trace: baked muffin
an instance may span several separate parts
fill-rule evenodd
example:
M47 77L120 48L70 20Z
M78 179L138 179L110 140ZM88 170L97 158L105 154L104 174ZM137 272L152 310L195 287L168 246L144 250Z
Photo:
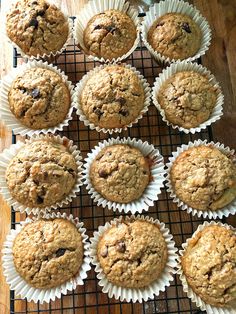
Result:
M40 129L52 127L57 125L63 121L68 113L71 101L70 91L63 79L60 75L51 70L42 68L32 68L27 70L16 78L13 82L9 91L8 98L10 109L16 118L24 125L32 129Z
M166 119L173 124L188 129L193 128L208 120L216 104L218 91L216 87L211 84L206 76L193 71L182 71L174 74L163 83L157 95L158 102L165 113Z
M66 146L55 142L41 139L43 140L37 140L22 147L16 155L11 161L7 167L5 176L7 185L12 197L22 204L30 208L37 207L43 207L50 206L64 199L71 191L75 185L77 174L77 166L75 158L73 156L68 150Z
M7 14L6 29L9 38L26 54L30 56L34 56L52 53L55 53L61 49L67 40L69 32L69 27L68 20L60 10L54 5L42 0L22 0L15 3L11 11Z
M236 167L231 158L227 156L218 149L213 146L206 146L202 145L200 146L190 148L183 152L177 157L172 166L170 172L170 178L174 192L180 200L195 209L203 210L216 210L222 208L230 203L236 196Z
M35 288L46 289L60 285L70 279L78 273L83 261L84 250L82 241L82 237L75 225L66 219L56 218L56 219L35 221L25 225L16 237L13 246L13 259L16 270L27 283Z
M188 284L201 299L208 304L219 307L228 307L231 303L236 301L236 234L231 230L229 230L222 226L214 225L208 225L210 226L205 226L203 230L198 232L189 242L181 260L182 269Z
M90 171L90 178L93 188L105 198L111 201L121 203L128 203L140 198L149 183L151 174L150 172L149 159L144 157L139 150L126 144L118 144L114 145L108 146L101 150L91 164Z
M128 125L137 118L144 107L145 98L145 94L143 86L139 78L132 70L120 65L110 65L93 74L86 83L81 93L80 101L81 108L88 121L96 126L107 129L117 128L121 128Z
M97 252L97 257L101 267L108 281L115 285L130 288L140 288L148 286L149 284L158 279L166 265L168 252L167 251L167 246L158 226L149 222L136 220L138 221L122 222L114 225L103 234L98 243Z
M136 27L134 23L130 17L126 13L116 10L109 10L98 14L91 18L88 23L84 31L83 36L83 41L86 49L86 53L102 58L111 60L111 59L120 57L127 53L133 46L137 36L137 32Z
M167 13L157 19L150 28L148 32L147 37L148 42L154 50L162 55L171 59L180 59L182 60L194 56L198 51L201 45L202 35L201 30L191 17L187 15L178 13Z

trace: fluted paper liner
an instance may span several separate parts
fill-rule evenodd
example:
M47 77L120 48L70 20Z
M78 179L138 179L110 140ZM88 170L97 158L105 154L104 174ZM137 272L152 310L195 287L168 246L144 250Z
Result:
M2 254L3 272L6 278L7 283L10 285L10 289L15 291L16 295L22 296L20 298L25 298L29 301L44 303L43 302L49 303L52 299L54 302L56 298L60 298L62 294L67 294L67 291L71 291L76 288L77 285L84 285L84 279L87 278L87 272L91 269L90 265L88 236L86 234L86 230L83 226L83 222L80 222L78 218L75 218L71 215L68 216L64 213L53 213L51 214L47 214L41 217L29 219L29 218L17 225L16 230L14 229L10 230L10 231L3 246ZM20 275L15 268L13 257L13 251L12 251L15 238L24 226L41 218L50 219L61 218L66 219L74 224L82 236L82 240L84 248L84 258L82 264L78 273L69 280L59 286L47 289L43 289L35 288L28 284Z
M224 308L211 305L204 302L192 289L188 284L186 277L184 274L181 264L181 258L184 254L189 242L192 239L187 239L186 243L182 244L182 246L183 250L180 250L179 253L177 269L177 273L179 276L182 283L184 292L186 292L188 297L190 298L192 302L196 303L196 306L200 308L202 311L206 311L209 314L235 314L236 312L236 308ZM206 221L201 225L199 225L197 229L193 234L191 238L194 238L198 232L202 231L206 226L212 225L216 225L224 227L228 229L235 230L232 226L218 222L210 221L212 222L206 222Z
M112 138L99 143L92 150L92 152L88 154L85 160L86 164L84 166L84 177L86 188L91 196L94 202L96 202L98 206L106 207L106 206L114 211L122 212L126 213L130 212L133 214L137 213L141 213L143 210L147 211L149 207L154 205L154 201L158 200L158 196L161 192L161 189L163 186L165 172L164 167L163 158L158 149L155 149L155 147L147 142L142 142L141 140L126 138L120 139L119 137L115 139ZM114 202L108 200L102 197L102 195L97 192L92 185L90 178L90 170L91 164L101 150L106 147L114 145L116 144L126 144L139 150L140 150L144 157L149 157L153 162L150 168L152 180L148 185L140 198L131 202L126 204L122 203Z
M150 298L151 300L154 296L158 296L161 291L165 291L166 287L170 286L170 282L173 280L173 276L177 263L176 261L177 257L175 243L173 240L173 237L165 226L165 224L156 219L151 218L147 216L140 215L134 216L125 217L125 218L121 216L113 220L98 228L98 231L94 232L93 238L90 238L91 243L90 250L90 256L92 259L92 264L95 265L95 270L98 274L96 275L99 280L99 284L102 288L102 293L108 293L109 298L113 297L122 301L126 300L128 302L132 301L135 302L142 302L142 300L146 301ZM97 247L99 240L102 236L106 230L110 229L112 226L122 221L129 221L136 220L147 221L158 226L165 240L167 247L168 255L166 265L159 278L151 283L149 286L142 288L130 288L120 287L111 283L107 280L106 276L103 271L97 258Z
M35 214L41 213L45 213L53 209L64 206L70 203L72 200L80 190L80 186L82 185L82 165L80 152L76 146L72 144L74 142L65 137L56 136L52 135L38 135L24 142L18 141L17 144L12 144L9 148L4 150L0 155L0 191L7 203L12 206L16 211L25 212L28 214L32 213ZM64 200L59 201L55 204L48 206L44 208L36 207L31 208L24 205L20 203L12 197L7 185L5 177L6 170L13 157L26 145L38 140L45 140L55 142L66 146L68 150L74 157L77 165L77 178L74 186L69 195L66 196Z
M201 45L198 51L194 56L185 59L183 60L189 61L193 61L199 58L205 54L209 47L211 40L211 31L208 22L194 6L188 3L181 0L166 0L154 4L154 6L151 6L144 19L141 26L141 37L145 45L153 57L160 63L170 63L180 61L180 59L171 59L162 55L162 54L155 51L149 43L147 39L148 32L153 23L160 17L168 13L180 13L185 14L191 17L200 28L202 32L202 40Z
M36 61L31 61L13 70L6 76L5 76L1 82L0 97L1 102L0 113L1 118L9 129L13 130L14 134L19 134L23 136L28 135L28 136L37 135L41 133L45 134L51 132L49 133L54 133L57 131L62 131L64 126L68 126L70 120L72 120L72 116L74 99L74 89L72 83L68 79L64 72L59 69L55 66L48 64L48 62ZM58 74L62 78L68 89L70 93L70 99L71 97L70 106L68 112L64 120L57 125L53 127L46 128L40 129L32 129L21 123L21 121L17 119L13 113L11 112L8 99L8 95L13 82L17 76L32 68L41 68L50 70Z
M162 72L156 79L154 85L152 89L152 99L154 104L157 108L162 116L162 120L169 126L180 131L182 131L187 134L190 133L194 134L197 132L199 132L216 121L220 119L223 114L223 107L224 97L221 91L219 84L216 80L214 76L205 68L201 65L184 61L172 64L168 67L162 71ZM167 119L165 115L165 111L158 102L157 97L159 91L161 87L165 82L167 80L172 76L177 73L183 71L193 71L202 75L206 76L208 79L210 84L217 89L217 98L215 106L211 114L207 120L201 123L198 127L190 128L189 129L173 124L169 121Z
M183 210L185 210L190 214L196 215L200 217L212 219L227 217L231 214L236 214L236 198L229 204L222 208L214 211L212 210L203 210L195 209L189 206L179 199L175 193L171 183L170 174L171 168L174 162L179 155L184 151L192 147L196 147L204 145L207 146L213 146L218 149L227 156L234 156L234 150L232 150L228 147L226 147L218 142L217 143L211 142L207 143L207 140L201 141L203 140L197 140L193 142L189 142L188 145L184 144L180 147L178 147L176 152L173 152L171 157L169 157L169 162L166 164L167 168L167 176L166 181L167 179L166 187L167 185L167 190L172 198L174 203Z
M76 17L74 29L74 35L75 43L78 44L85 54L87 54L87 50L84 44L83 38L83 34L89 20L94 16L107 10L115 9L123 12L127 14L131 18L135 25L137 30L137 35L133 45L131 49L125 54L117 58L112 58L111 60L97 57L98 56L89 55L88 58L95 61L104 62L114 62L114 61L118 62L127 58L131 55L138 45L139 43L140 24L140 20L138 16L138 11L127 2L124 0L116 1L118 0L111 0L107 1L99 0L90 0L79 13Z
M137 123L139 119L143 117L144 113L148 111L148 107L150 104L151 93L151 89L149 84L142 74L133 67L132 66L127 64L123 64L124 67L133 71L138 77L143 87L145 95L144 103L143 108L136 119L127 125L121 128L112 128L114 129L101 128L90 122L87 118L82 109L80 100L82 92L88 80L96 73L97 73L103 69L108 66L115 65L117 65L115 63L111 63L111 64L102 65L95 68L83 76L83 77L80 81L76 86L75 91L75 101L74 106L77 110L77 114L82 122L91 129L95 129L96 131L101 132L112 134L113 132L117 132L119 133L123 131L123 130L127 130L128 127L132 127L133 123Z

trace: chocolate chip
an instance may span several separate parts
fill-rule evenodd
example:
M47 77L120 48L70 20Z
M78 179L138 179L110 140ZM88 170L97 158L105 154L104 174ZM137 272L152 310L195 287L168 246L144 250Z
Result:
M191 30L189 25L187 22L182 24L182 29L188 33L191 33Z
M98 173L101 178L107 178L108 176L107 172L106 171L101 169L101 171L100 169Z
M113 34L115 33L113 32L115 32L117 28L113 26L107 26L105 29L109 32Z
M106 257L108 256L108 248L106 245L101 251L100 255L105 258Z
M37 89L33 89L31 93L31 94L34 99L39 97L40 95L40 90L36 88Z
M64 255L66 251L67 250L63 248L59 248L56 252L56 257L59 257Z
M34 26L36 29L38 27L38 23L37 19L34 18L30 21L29 26L29 27Z
M164 22L161 22L157 24L156 27L159 27L164 25Z
M37 12L37 16L41 16L41 17L45 15L45 11L44 10L40 10L42 11Z
M120 114L125 117L127 117L129 115L129 111L128 110L123 108L123 109L120 110L119 113Z
M97 109L93 110L96 115L98 115L98 117L101 117L103 113L102 112L99 108L95 108Z
M122 241L118 241L120 242L117 242L115 248L117 249L115 250L121 253L124 253L126 249L126 246L124 242Z
M38 204L42 204L44 201L44 200L41 196L37 196L37 202Z
M23 94L24 93L27 91L25 88L21 88L20 90Z
M38 2L37 1L33 1L32 4L33 5L38 5Z
M122 97L120 97L117 99L115 100L120 103L122 105L126 104L126 99Z
M100 25L96 25L94 28L94 30L98 30L102 29L102 26Z

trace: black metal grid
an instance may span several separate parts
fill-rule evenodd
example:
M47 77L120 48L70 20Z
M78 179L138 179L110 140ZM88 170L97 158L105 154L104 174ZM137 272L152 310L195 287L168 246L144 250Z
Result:
M127 303L108 298L107 294L103 294L97 283L96 275L93 268L89 273L88 279L85 280L84 286L80 286L74 291L62 296L60 300L43 305L30 303L15 296L11 290L10 301L11 313L74 313L95 314L118 313L149 314L160 313L164 314L191 313L198 314L203 313L186 296L176 275L170 287L153 300L149 300L140 304ZM158 147L166 162L172 151L182 144L197 139L203 139L212 140L212 133L210 127L195 135L187 135L179 132L167 126L162 120L155 107L151 105L148 111L141 120L130 129L119 134L114 134L113 137L122 136L136 137L153 144ZM166 223L170 230L178 247L192 234L203 220L188 214L177 208L170 198L165 189L163 189L159 200L146 214ZM79 217L84 223L89 236L102 224L120 215L107 209L94 205L83 186L79 195L68 208L58 209L62 212L67 212ZM75 85L86 72L92 69L98 64L87 59L72 42L66 50L58 59L52 62L65 72ZM109 135L92 131L82 123L74 112L73 119L61 134L66 136L74 141L81 151L83 159L88 152L100 141L109 137ZM141 44L126 62L137 68L147 79L151 85L162 69L150 56L149 52ZM25 219L25 215L12 210L12 229L21 220ZM21 57L14 51L14 67L16 67ZM17 140L13 134L13 143Z

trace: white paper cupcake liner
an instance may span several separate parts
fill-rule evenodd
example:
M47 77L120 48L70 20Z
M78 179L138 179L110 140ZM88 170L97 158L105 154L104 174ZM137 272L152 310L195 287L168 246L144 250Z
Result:
M72 116L74 99L74 88L72 84L68 79L64 72L59 69L55 66L50 65L46 62L38 61L31 61L13 70L6 76L5 76L1 82L0 97L1 104L0 111L0 116L1 118L9 129L13 130L14 134L19 134L23 136L27 135L30 136L37 135L41 133L45 134L51 132L49 133L54 133L57 131L62 131L64 126L68 126L70 120L72 120ZM67 86L70 93L71 102L69 110L64 120L56 126L47 128L39 129L32 129L28 127L21 123L21 121L17 119L11 111L9 106L8 95L13 82L17 76L32 68L41 68L50 70L60 75Z
M12 229L8 235L4 244L2 252L3 256L2 258L3 272L6 278L7 283L10 285L10 289L15 291L16 295L22 296L20 298L25 298L29 301L44 303L43 302L49 303L51 299L54 302L56 298L60 298L62 294L67 294L67 291L71 291L76 288L77 285L84 285L84 279L87 278L87 272L91 269L90 265L89 248L88 236L86 234L86 230L83 226L83 222L80 222L78 218L75 218L71 215L67 216L64 212L63 214L57 213L53 213L51 214L47 214L41 217L29 219L29 218L17 225L16 230ZM83 262L78 273L72 278L59 286L47 289L41 289L35 288L28 284L20 275L15 268L13 257L13 252L12 250L15 238L24 226L33 221L40 219L40 218L49 219L62 218L72 222L76 227L82 236L82 240L84 248L84 257Z
M154 205L154 201L158 200L158 196L161 192L161 188L165 185L163 183L165 179L164 177L166 172L165 173L164 167L163 158L158 149L155 149L155 147L147 142L142 142L141 140L126 138L120 139L119 136L117 139L112 138L99 143L93 148L91 153L89 153L85 159L86 164L84 166L84 183L88 192L93 200L99 206L106 207L115 211L127 213L131 212L132 214L139 213L143 211L147 211L149 207ZM90 179L90 168L93 161L101 150L106 147L114 145L117 144L126 144L130 146L140 150L144 157L149 156L153 163L150 170L151 170L152 181L148 185L140 198L131 202L126 204L122 203L114 202L108 200L102 197L102 195L97 192L93 186Z
M179 250L179 254L180 256L178 258L177 273L179 276L183 286L183 290L187 293L188 298L190 298L192 302L196 303L196 306L200 308L202 311L206 311L209 314L235 314L236 312L236 308L226 308L218 307L205 303L192 289L188 284L186 277L183 272L183 270L181 264L181 257L183 256L186 249L190 240L191 239L187 239L186 243L182 244L182 246L183 250ZM218 222L210 221L212 222L205 222L201 225L199 225L197 229L193 234L191 238L194 238L198 232L202 231L205 227L211 225L215 225L222 226L228 229L235 230L232 226Z
M205 18L201 14L199 10L198 10L192 5L188 3L181 0L166 0L155 4L151 7L144 18L141 27L141 37L145 45L153 57L160 63L170 63L180 61L180 59L170 59L169 57L165 57L160 53L156 52L148 42L147 38L148 32L150 28L155 21L155 20L164 15L171 12L180 13L185 14L191 17L200 28L202 32L202 40L201 45L197 53L193 56L185 59L187 61L192 61L197 59L204 55L209 48L211 40L211 31L208 23Z
M171 157L169 157L169 162L166 164L167 168L167 174L166 181L167 179L166 187L167 185L167 190L172 198L174 203L183 210L186 210L188 214L196 215L200 217L212 219L218 219L216 218L222 219L223 217L227 217L231 214L236 214L236 198L229 204L222 208L214 211L210 210L201 210L195 209L189 206L179 199L175 193L171 181L170 174L171 168L174 162L179 155L184 151L192 147L196 147L204 145L207 146L213 146L220 150L223 153L228 156L234 156L234 150L232 150L228 147L226 147L218 142L217 143L211 142L207 143L207 140L201 141L203 140L197 140L193 142L189 142L188 145L184 144L180 147L178 147L176 152L173 152Z
M64 51L71 42L71 41L73 37L73 21L72 19L68 17L68 14L65 9L66 9L65 6L61 6L63 7L59 7L59 8L64 15L68 21L69 30L67 39L62 48L59 50L55 52L51 52L47 54L45 53L41 55L37 53L37 56L28 55L24 53L22 49L8 37L6 29L6 15L2 24L4 26L2 30L2 37L7 41L12 44L14 48L16 48L17 51L23 58L31 60L38 59L47 59L49 60L58 56ZM53 0L48 0L46 1L58 7L58 2ZM20 0L14 0L13 5L12 3L13 6L15 2L19 1Z
M148 111L148 107L150 104L151 93L151 89L149 84L142 74L133 67L132 66L127 64L123 64L124 67L133 71L138 77L143 87L145 95L144 105L143 108L136 119L132 122L122 128L115 128L111 129L101 128L99 126L95 126L94 124L89 121L83 112L80 101L81 95L84 88L88 80L96 73L97 73L106 67L111 65L115 65L115 63L110 63L112 64L107 64L96 67L85 75L83 77L80 81L76 86L75 91L75 101L74 106L77 110L77 112L76 112L79 117L80 121L81 121L92 130L94 130L94 128L97 132L101 132L112 134L113 132L117 132L119 133L123 131L123 130L127 130L128 127L132 127L133 124L136 123L143 117L144 113Z
M219 85L214 76L207 69L202 66L195 63L186 62L185 60L181 62L172 64L161 73L156 79L154 85L152 89L152 99L154 104L159 111L162 117L162 120L169 126L173 128L183 132L187 134L190 133L194 134L197 132L199 132L216 121L220 119L223 114L223 107L224 97L222 93ZM183 71L193 71L202 75L207 76L211 85L217 89L217 98L215 106L209 118L205 122L201 123L198 127L186 129L186 128L173 124L166 119L165 111L158 102L157 97L159 91L164 82L169 79L172 75Z
M127 58L131 55L138 45L140 40L139 36L140 30L140 20L138 16L138 11L127 2L124 0L116 1L118 0L111 0L107 1L99 0L90 0L84 7L76 17L75 22L74 31L74 35L75 43L78 44L85 54L87 50L84 44L83 38L83 34L89 20L94 16L104 11L113 9L121 11L127 14L131 18L135 25L137 30L137 34L136 39L131 49L125 54L117 58L109 59L100 58L89 54L88 58L95 61L104 62L114 62L114 61L118 62Z
M18 141L17 144L12 144L9 148L4 150L0 155L0 192L9 205L13 206L14 210L22 212L26 212L28 214L32 213L35 214L42 213L46 213L52 209L64 206L72 201L72 198L75 198L77 193L80 191L80 187L82 184L82 158L78 149L77 146L73 145L73 141L69 140L68 138L64 137L49 135L38 135L24 142ZM72 154L76 161L77 167L77 177L76 182L74 186L69 195L68 195L62 200L52 205L43 208L37 207L28 207L20 203L12 197L7 185L5 177L6 170L13 157L26 145L38 140L46 140L58 143L64 145L68 148L68 151Z
M126 300L128 302L132 301L135 302L142 302L142 300L146 301L150 298L151 300L154 296L158 296L161 291L165 291L166 287L170 287L170 283L173 279L173 275L177 264L176 260L178 256L176 253L177 249L173 240L173 237L165 226L165 224L156 219L151 218L147 216L140 215L134 216L133 215L125 218L121 216L113 220L98 228L98 231L94 232L93 238L90 238L91 243L90 250L90 256L92 259L92 264L95 265L95 270L98 274L96 275L99 280L98 284L102 287L102 293L108 293L109 298L113 297L122 301ZM126 221L135 220L147 221L158 226L164 238L167 245L168 254L167 261L166 265L162 273L158 279L153 282L148 286L143 288L130 288L120 287L113 284L106 279L106 276L103 271L97 258L97 247L99 240L106 230L107 230L118 223L122 221Z

